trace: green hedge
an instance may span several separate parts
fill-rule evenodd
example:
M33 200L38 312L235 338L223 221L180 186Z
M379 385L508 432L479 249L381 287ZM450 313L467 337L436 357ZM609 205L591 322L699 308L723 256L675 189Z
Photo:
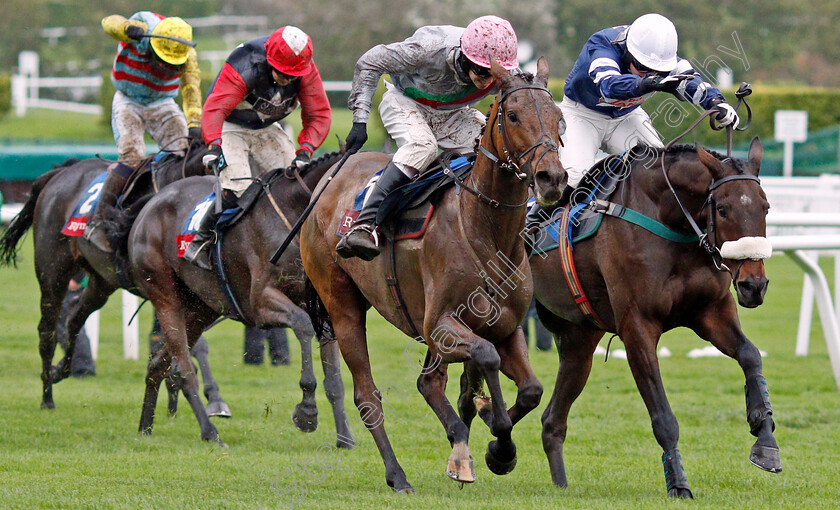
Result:
M10 75L5 73L0 73L0 118L7 114L11 109L11 84Z
M840 89L830 88L775 86L755 84L751 95L746 99L753 113L752 123L747 131L737 132L733 138L734 143L744 143L758 135L765 143L773 140L775 111L780 109L791 110L807 110L809 115L808 130L813 131L840 124ZM644 103L643 108L652 117L654 126L662 135L666 143L684 131L702 112L689 103L677 101L672 95L665 93L658 93ZM724 131L713 132L707 123L703 123L683 139L687 143L697 141L704 145L722 147L726 142ZM550 80L549 87L557 101L563 99L563 80ZM735 93L736 88L723 90L724 95L734 106L736 102ZM742 105L738 113L743 115L742 121L746 120L746 111Z

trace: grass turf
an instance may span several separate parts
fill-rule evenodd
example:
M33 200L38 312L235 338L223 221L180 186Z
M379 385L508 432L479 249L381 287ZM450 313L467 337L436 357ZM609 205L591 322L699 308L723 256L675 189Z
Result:
M553 488L540 441L540 416L551 392L558 362L556 352L531 351L531 361L546 390L542 405L513 429L520 459L514 472L504 477L492 476L482 460L490 432L477 420L470 439L478 481L462 490L443 474L450 447L439 423L415 388L415 374L407 368L404 354L410 340L371 312L368 327L373 373L388 404L385 423L398 458L418 494L411 496L394 495L384 482L384 469L373 440L353 414L352 383L345 366L346 404L360 445L352 451L334 452L334 423L321 387L317 390L321 424L314 434L296 431L289 416L301 396L298 386L300 354L292 335L292 367L252 366L242 364L243 326L226 321L209 332L211 364L234 418L215 421L229 450L201 442L196 421L182 397L178 416L167 417L163 390L153 437L137 435L145 369L143 361L122 360L119 298L114 298L102 311L100 347L96 378L65 380L54 387L56 411L40 411L40 361L37 348L38 290L32 267L31 240L26 239L19 269L0 268L0 323L3 329L0 352L0 508L452 508L836 508L840 493L837 477L840 460L840 394L835 387L821 330L815 322L809 357L793 356L802 273L786 258L775 257L767 263L771 286L763 307L740 311L744 331L768 355L763 363L773 402L784 471L777 475L762 472L747 461L752 439L745 420L743 375L736 363L728 358L687 359L688 350L706 345L686 329L668 333L661 341L674 355L661 360L662 379L681 428L680 450L695 501L675 501L667 499L659 449L653 436L648 415L624 360L596 361L587 387L573 407L565 450L569 489ZM455 401L460 367L453 366L448 395ZM148 306L140 314L141 333L151 328ZM514 401L514 386L505 379L504 389L508 402ZM414 348L411 355L422 360L423 348ZM148 355L146 340L141 341L141 358ZM316 351L316 376L323 379Z

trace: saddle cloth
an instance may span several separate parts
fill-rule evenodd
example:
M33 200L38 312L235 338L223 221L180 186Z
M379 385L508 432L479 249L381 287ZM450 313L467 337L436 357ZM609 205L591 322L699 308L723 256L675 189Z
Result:
M571 204L557 209L552 214L550 220L542 223L531 241L533 248L532 254L542 254L558 248L560 243L561 218L565 209L570 208L568 226L563 233L570 245L572 245L595 235L602 222L604 215L591 209L589 205L594 200L607 200L615 189L618 181L627 175L619 172L627 166L624 159L626 152L620 155L607 157L601 160L589 170L579 186L572 194ZM536 202L533 197L528 204L529 212Z
M107 170L97 176L90 184L81 197L66 223L61 231L62 234L73 237L83 236L98 202L105 181L108 175Z
M380 207L380 212L384 210L389 212L384 220L395 241L406 239L420 238L424 234L435 209L432 197L437 192L455 183L453 178L445 173L443 169L444 165L463 178L472 168L473 159L467 156L448 157L444 154L437 163L428 169L415 180L395 190L387 196ZM346 235L359 215L372 188L382 173L380 169L355 196L353 208L346 211L336 232L339 237Z
M187 216L182 227L181 232L175 239L178 251L178 257L183 257L186 250L190 242L194 239L196 231L199 229L202 220L210 208L214 207L215 201L215 192L212 192L196 204ZM225 210L218 222L216 228L221 228L239 213L241 209L236 208Z

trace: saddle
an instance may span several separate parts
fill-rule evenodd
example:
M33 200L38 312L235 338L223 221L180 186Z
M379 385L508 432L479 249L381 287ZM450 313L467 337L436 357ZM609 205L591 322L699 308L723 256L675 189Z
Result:
M423 172L409 183L396 189L384 199L377 214L377 223L381 231L394 242L406 239L420 238L424 234L443 191L455 183L452 173L462 180L471 170L475 158L474 154L463 155L451 152L442 154ZM380 175L379 170L356 195L352 209L347 210L339 225L337 236L342 237L348 233L358 217L368 193Z
M591 204L609 200L620 181L628 177L633 154L633 150L617 155L608 156L599 161L585 174L578 187L571 193L569 204L554 210L549 219L541 222L531 241L532 255L541 255L559 247L561 231L571 245L595 235L603 219L603 212L595 209ZM568 209L568 222L561 226L561 219ZM535 199L531 199L528 204L529 212L535 203Z

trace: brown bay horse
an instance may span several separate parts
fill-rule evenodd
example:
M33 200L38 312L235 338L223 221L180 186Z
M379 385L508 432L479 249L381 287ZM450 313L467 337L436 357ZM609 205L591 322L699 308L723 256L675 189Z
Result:
M300 342L303 360L300 383L305 396L293 412L293 422L300 430L311 431L317 427L317 410L314 393L317 383L312 366L311 340L315 333L307 313L300 308L305 301L303 272L297 249L288 249L277 265L268 262L275 248L284 240L290 229L288 224L299 216L309 201L310 191L341 154L333 153L313 161L299 171L303 185L284 168L262 175L261 182L264 190L244 217L223 233L222 255L227 281L240 309L229 299L214 272L202 269L177 256L176 238L193 207L214 189L214 177L192 177L172 184L158 193L140 213L128 234L129 270L140 294L152 301L161 324L166 346L150 360L139 429L141 433L151 434L159 389L163 378L173 361L180 367L185 386L184 392L200 425L202 439L224 444L199 399L197 378L189 362L189 351L205 329L221 316L242 315L235 318L262 328L290 326ZM325 374L324 386L336 423L338 447L353 447L344 409L339 353L336 342L319 337L322 364Z
M531 280L522 237L529 184L533 182L539 202L549 204L558 201L567 180L558 158L560 111L546 88L548 65L540 58L536 77L512 74L493 63L491 71L501 89L490 111L473 170L461 187L444 191L423 238L400 241L396 246L396 271L408 319L398 311L385 278L387 253L370 262L336 257L337 229L345 211L352 208L355 193L388 162L388 156L365 152L351 157L317 203L301 230L301 254L305 270L330 317L339 346L354 379L354 399L363 422L372 434L385 465L385 482L397 492L413 492L386 436L382 400L372 376L365 330L366 309L372 305L384 318L412 337L415 323L428 347L425 365L417 381L418 388L443 425L453 450L447 464L447 475L462 483L476 480L468 444L470 422L477 412L472 400L463 403L460 418L444 394L448 363L471 361L487 382L491 398L483 404L492 408L492 433L497 439L489 444L485 459L492 472L503 475L514 468L517 453L510 434L514 425L539 403L543 389L530 367L521 323L531 301ZM499 371L514 380L518 388L516 403L507 410L499 382Z
M554 335L561 358L554 391L543 417L543 446L548 457L553 483L567 487L563 450L570 407L581 392L590 373L594 351L605 332L617 334L625 345L629 366L651 418L654 436L662 448L668 496L692 498L678 449L679 426L669 404L661 380L656 349L662 332L685 326L739 363L745 375L747 419L752 434L757 437L749 458L757 467L774 473L782 470L777 443L773 435L774 423L759 351L741 331L736 304L728 286L733 283L739 304L751 308L761 304L768 284L762 258L769 256L765 218L769 205L757 179L763 151L757 137L750 146L748 161L726 158L694 146L677 146L665 152L653 149L631 162L629 176L619 182L611 200L640 213L679 233L692 233L675 195L698 226L705 226L713 254L694 243L675 243L622 219L606 216L596 235L574 245L574 259L580 283L603 327L596 326L576 305L563 274L559 250L552 250L544 257L534 254L530 259L539 318ZM760 255L747 246L758 242Z
M0 265L15 265L20 240L31 227L34 235L34 263L41 294L41 318L38 326L43 388L41 408L55 409L52 386L70 375L70 365L75 345L76 336L90 314L103 306L111 294L126 283L117 276L118 264L114 256L100 251L82 237L68 237L60 231L78 203L96 177L106 171L113 161L94 158L83 160L70 160L39 177L33 184L29 198L21 211L10 224L0 239ZM203 175L206 171L201 160L207 149L201 140L192 140L186 155L161 152L158 156L167 156L153 165L139 167L149 170L130 182L129 188L122 200L126 219L131 219L157 190L186 176ZM88 284L67 320L68 347L63 358L54 367L52 363L57 342L56 331L59 313L69 280L81 269L87 270ZM213 409L228 409L209 371L205 341L195 353L204 374L205 392ZM170 412L174 409L170 394ZM87 208L92 210L91 204L84 204Z

